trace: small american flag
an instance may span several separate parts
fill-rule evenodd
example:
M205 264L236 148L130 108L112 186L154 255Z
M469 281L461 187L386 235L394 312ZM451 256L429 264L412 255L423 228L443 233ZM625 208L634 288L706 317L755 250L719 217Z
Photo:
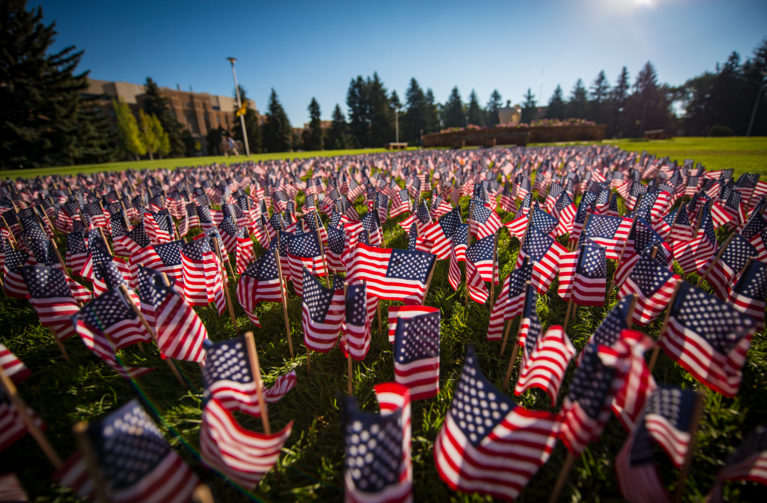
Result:
M72 269L75 273L81 271L86 262L89 251L85 239L84 232L74 232L67 235L67 243L65 263L67 267Z
M518 209L515 203L515 200L511 194L509 186L509 182L506 182L503 191L500 196L499 200L500 204L502 210L508 213L515 214L517 213Z
M131 288L136 288L136 272L139 265L143 265L162 273L165 273L176 282L178 289L183 292L184 279L183 268L181 257L181 251L185 243L182 240L149 246L130 256L129 268L132 279L131 284Z
M560 257L567 252L566 248L551 237L537 229L531 227L528 232L517 259L516 268L520 268L526 258L533 266L533 270L531 278L532 283L541 294L546 293L558 271L559 267Z
M492 282L495 284L499 283L498 273L495 264L496 260L495 255L495 242L496 236L490 235L477 241L469 246L466 251L466 262L471 263L475 266L480 276L483 281Z
M15 503L24 503L29 501L28 496L22 487L15 473L10 473L0 474L0 501Z
M432 242L431 253L437 255L438 260L444 260L450 257L452 239L455 234L458 227L462 222L461 219L460 208L457 208L443 215L439 220L424 227L421 232L420 238L427 240Z
M120 255L128 256L152 244L152 242L145 229L144 223L140 221L140 223L123 235L115 237L114 233L112 234L115 254Z
M560 259L558 294L566 301L573 300L574 304L584 306L603 306L606 287L606 261L605 248L587 241L579 245L578 251L562 255Z
M371 321L368 315L367 302L367 290L364 282L352 285L348 285L346 294L345 305L345 316L343 326L343 335L340 344L340 348L346 356L350 354L353 359L357 361L363 361L369 349L371 340Z
M632 220L624 217L601 215L591 215L591 216L581 232L580 239L588 238L605 248L608 259L619 260L624 243L627 239L632 225Z
M244 336L232 339L215 342L205 341L206 359L203 367L204 397L208 400L214 400L228 410L236 410L257 417L262 416L257 396L256 384L254 380ZM292 371L288 374L278 377L272 387L264 390L264 398L267 403L276 403L297 384L296 371Z
M326 287L304 267L303 272L303 279L304 293L302 301L302 323L305 344L308 349L322 353L327 353L333 348L341 331L345 307L343 289L334 290Z
M347 281L351 283L358 281L367 281L368 295L372 295L384 300L400 300L410 304L420 304L426 293L426 284L435 266L436 256L432 254L419 251L379 248L360 243L354 250L351 266L348 270Z
M450 251L450 258L448 279L452 288L457 291L461 280L461 271L459 265L460 260L466 262L466 250L468 246L468 240L469 224L458 224L452 239Z
M560 221L555 231L556 235L561 236L572 232L573 225L578 209L573 200L568 193L563 191L559 196L552 210L553 215Z
M288 260L290 272L290 276L296 293L299 297L303 295L303 269L307 270L311 274L319 276L324 276L328 273L325 268L319 240L316 233L311 232L298 235L294 235L290 240L288 247Z
M0 387L0 453L16 442L27 434L28 430L21 416L14 405L6 395L3 387ZM38 427L45 428L45 426L31 408L27 407L27 414L31 417Z
M235 250L236 254L236 272L241 275L255 257L253 242L246 229L242 228L238 233L236 240L236 246Z
M388 334L388 341L394 344L396 336L399 320L403 319L407 319L424 314L438 313L440 309L426 306L409 306L390 306L388 310L388 325L389 329Z
M634 323L641 325L647 325L658 317L666 308L671 300L677 283L682 280L680 276L673 273L651 256L651 250L645 250L635 264L631 273L621 286L618 296L620 298L628 297L635 294L638 298L632 318Z
M559 426L558 416L554 413L527 410L517 404L494 386L482 373L473 347L469 346L465 363L443 425L437 437L434 449L435 464L442 480L453 490L484 494L506 500L515 500L528 482L548 459L556 443Z
M742 273L740 277L730 291L728 299L728 303L742 313L750 317L754 320L757 331L763 330L765 318L765 299L767 299L767 265L763 262L754 260Z
M209 239L199 239L183 245L181 252L184 292L185 299L191 306L203 306L215 301L220 315L224 307L223 278L221 272L221 263L211 248Z
M745 224L740 232L742 236L746 238L756 249L758 254L758 260L765 262L767 262L767 247L765 246L767 237L767 233L765 233L765 229L767 229L767 223L761 213L754 213Z
M672 499L665 487L659 473L655 460L649 434L644 427L640 426L629 436L615 460L615 469L621 494L629 501L640 503L670 503Z
M472 261L466 261L466 271L468 292L470 297L476 302L480 304L485 304L489 297L489 292L478 269Z
M713 288L716 295L721 299L726 299L733 281L741 272L750 258L756 259L758 254L756 248L750 243L742 235L734 234L732 239L722 253L718 261L710 267L709 273L706 279Z
M359 411L357 401L352 397L347 397L343 413L343 424L342 428L345 438L345 463L344 480L346 501L353 503L398 503L412 501L412 470L410 454L411 432L411 417L410 394L408 388L394 383L383 383L375 386L376 397L379 403L380 414L372 414Z
M499 216L493 209L488 207L482 201L474 201L473 206L472 217L469 223L472 235L476 236L479 240L495 234L502 226L502 222Z
M233 219L229 216L226 216L218 227L218 232L227 250L232 250L236 249L237 239L239 232L237 225Z
M697 392L686 390L670 385L661 385L656 389L647 402L644 412L644 426L647 430L651 438L661 445L677 468L681 467L686 456L691 437L690 430Z
M368 231L369 243L374 246L380 246L383 241L382 231L379 219L375 212L370 212L362 217L361 222L364 229Z
M8 377L12 380L14 384L18 385L31 375L31 371L27 368L21 360L16 357L4 344L0 343L0 366Z
M441 315L439 311L421 314L408 318L398 319L394 344L394 366L396 382L409 388L412 400L427 399L436 396L439 392L439 372L440 326Z
M755 482L767 486L767 427L760 426L755 429L729 458L724 467L718 472L716 484L712 492L712 497L708 503L722 503L724 500L722 496L722 482L727 481L734 481L741 480Z
M702 222L698 231L696 238L688 242L675 242L673 248L673 254L683 271L688 274L694 272L703 273L706 265L709 261L716 253L718 249L718 245L710 210L704 207Z
M3 286L5 293L10 297L26 299L29 294L24 280L21 275L21 267L30 264L34 264L34 260L31 255L21 250L8 247L5 251Z
M397 189L393 190L392 203L389 215L390 218L394 218L403 213L410 211L411 201L408 191L405 189L400 189L397 186Z
M79 311L77 302L70 289L67 278L60 270L45 266L22 266L20 271L29 293L29 301L38 314L41 324L52 329L61 342L75 333L71 323L70 318Z
M667 330L664 336L660 339L659 344L669 356L702 383L717 392L732 398L737 394L742 378L741 369L745 362L752 334L757 330L754 321L728 304L683 281L674 303L670 307Z
M162 355L173 359L203 363L205 355L203 349L203 341L209 337L207 331L200 318L173 286L155 282L151 298L155 315L155 320L157 343Z
M647 350L651 349L655 343L653 339L635 330L622 330L620 336L621 340L630 347L629 360L629 370L623 386L614 397L612 404L612 411L628 433L635 430L643 412L645 403L657 386L655 380L650 372L644 356Z
M531 281L533 266L526 260L522 266L512 271L504 282L501 292L491 311L487 335L487 340L500 340L502 336L505 321L509 321L521 314L524 307L524 301L527 288L526 283Z

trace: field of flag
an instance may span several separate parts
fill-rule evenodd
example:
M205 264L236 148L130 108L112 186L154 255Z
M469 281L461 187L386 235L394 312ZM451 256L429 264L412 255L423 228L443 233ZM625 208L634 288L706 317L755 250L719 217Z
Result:
M767 180L757 174L707 169L691 159L678 161L601 146L415 152L301 159L146 172L125 171L78 178L53 176L3 184L0 196L4 296L1 300L0 492L67 501L83 497L114 501L207 501L206 488L220 501L483 501L487 498L528 501L752 501L767 489L767 366L764 315L767 292Z

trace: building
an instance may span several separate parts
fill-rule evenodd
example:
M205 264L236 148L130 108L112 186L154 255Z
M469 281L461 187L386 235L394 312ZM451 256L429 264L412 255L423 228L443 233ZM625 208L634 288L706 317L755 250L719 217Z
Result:
M190 85L190 91L182 91L178 85L176 90L166 87L160 87L160 94L167 99L172 112L180 123L189 130L194 138L201 143L203 153L210 153L207 143L206 136L211 129L221 127L231 132L236 127L240 127L240 120L235 116L236 98L225 96L212 95L208 93L194 93ZM101 95L106 95L108 99L115 98L122 98L135 113L142 107L146 97L144 85L121 82L116 82L88 79L89 88L86 94L90 96ZM263 119L257 111L255 101L248 100L249 109L255 110L260 124ZM111 104L107 109L111 110Z
M308 130L310 126L310 123L304 123L302 128L297 128L295 127L291 128L293 133L297 134L300 138L304 130ZM326 134L328 129L332 128L332 121L328 120L321 120L321 129L325 130Z

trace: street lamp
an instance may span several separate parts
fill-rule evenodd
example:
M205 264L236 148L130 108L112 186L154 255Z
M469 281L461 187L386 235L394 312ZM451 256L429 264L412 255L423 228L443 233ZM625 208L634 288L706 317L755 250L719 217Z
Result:
M399 136L398 119L398 115L399 105L395 106L395 117L396 137L396 143L399 143Z
M767 79L763 79L762 84L761 84L752 113L747 133L747 137L750 137L753 125L760 100L764 90L765 84L767 83ZM767 72L762 71L762 77L767 76Z
M231 63L231 64L235 87L237 101L238 105L238 109L242 108L242 105L240 97L239 88L237 82L236 72L235 67L236 58L230 57L226 59ZM246 155L249 156L250 154L248 141L245 124L244 113L240 117L242 130L246 151Z

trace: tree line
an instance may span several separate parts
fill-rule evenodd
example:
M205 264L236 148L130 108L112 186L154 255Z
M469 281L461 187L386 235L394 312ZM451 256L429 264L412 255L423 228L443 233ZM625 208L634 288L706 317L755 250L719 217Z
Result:
M0 71L0 169L101 163L144 156L181 157L199 154L201 146L178 121L152 78L146 79L142 110L135 116L126 104L116 101L104 108L105 96L86 96L88 71L76 72L84 51L71 46L50 54L49 50L56 34L54 22L46 26L40 6L27 11L26 0L5 0L0 15L1 32ZM692 78L678 87L659 82L655 67L648 61L632 80L627 67L623 67L613 84L601 70L588 88L579 78L566 98L559 84L546 103L538 100L529 87L521 102L523 124L539 118L559 119L576 118L607 125L606 138L638 137L646 130L665 129L680 135L747 135L767 135L767 99L763 84L767 71L767 38L744 60L734 51L724 64ZM401 141L419 145L423 135L449 128L472 126L492 127L498 124L498 112L504 105L500 92L494 89L484 107L473 89L465 102L455 86L444 103L438 103L431 88L424 88L412 77L402 102L394 89L390 93L378 73L352 78L346 94L347 116L336 103L330 128L322 128L320 104L313 97L308 107L310 123L299 135L293 129L273 88L262 120L249 108L245 88L238 89L245 105L245 129L251 153L381 147L395 140L397 116ZM220 127L208 131L207 142L212 154L227 136L239 141L245 140L238 120L230 132ZM755 103L758 111L751 121Z

